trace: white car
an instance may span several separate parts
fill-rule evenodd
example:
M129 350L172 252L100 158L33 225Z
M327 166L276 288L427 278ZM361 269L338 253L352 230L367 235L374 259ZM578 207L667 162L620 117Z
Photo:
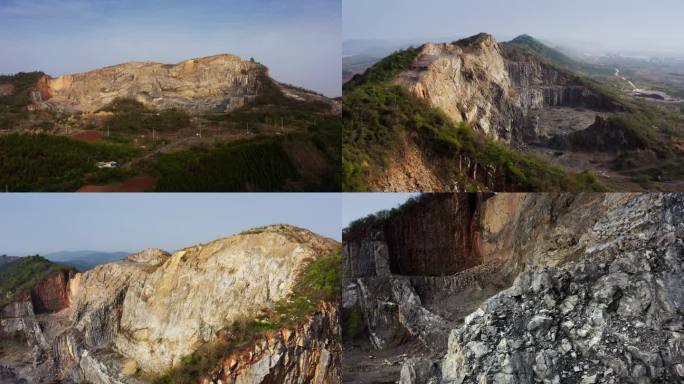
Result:
M101 169L104 168L117 168L120 166L118 162L114 161L110 161L106 162L100 162L96 163L96 166Z

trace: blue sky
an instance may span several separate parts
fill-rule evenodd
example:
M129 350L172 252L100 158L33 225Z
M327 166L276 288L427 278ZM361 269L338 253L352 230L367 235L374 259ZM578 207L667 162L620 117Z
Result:
M68 250L122 251L132 252L151 247L157 247L170 251L223 237L254 227L271 224L286 223L309 229L316 233L339 240L341 239L341 194L333 193L306 194L302 193L253 193L243 194L233 193L211 194L123 194L45 194L0 194L0 254L18 255L39 254Z
M343 0L343 39L404 39L440 37L468 36L481 32L491 33L501 40L506 40L524 33L559 43L615 50L636 49L657 51L680 52L684 50L684 0L531 0L425 0L417 2L410 0Z
M133 60L142 61L147 60L174 63L185 59L223 53L234 53L246 59L252 57L268 66L274 78L321 92L329 96L339 96L341 92L341 0L200 0L196 1L176 0L0 0L0 73L14 73L20 71L41 70L53 76L84 71Z
M419 193L344 193L342 196L342 223L345 228L350 222L381 210L394 208L405 202L409 197L419 195Z

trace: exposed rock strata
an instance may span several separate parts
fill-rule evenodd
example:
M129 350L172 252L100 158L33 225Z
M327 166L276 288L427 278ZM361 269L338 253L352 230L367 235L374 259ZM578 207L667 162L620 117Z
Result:
M84 73L66 75L55 78L44 76L39 82L32 96L35 105L39 108L48 108L70 112L74 111L91 112L101 109L116 98L128 98L137 100L155 109L164 109L175 108L197 112L213 111L222 112L229 111L241 106L250 99L258 95L267 78L266 68L255 62L245 61L234 55L217 55L208 57L187 60L173 65L150 62L132 62L103 68Z
M345 244L345 256L357 261L345 260L344 308L361 307L370 340L376 348L386 348L405 343L408 338L420 340L433 351L433 357L406 360L401 373L401 383L622 383L679 382L683 379L684 354L681 339L684 287L683 254L684 195L649 194L500 194L484 201L478 209L477 231L482 264L448 276L401 276L390 273L381 274L373 261L386 252L377 229L357 233L354 241ZM403 220L411 220L409 210Z
M577 77L554 67L522 51L514 45L498 44L491 35L481 34L455 43L428 43L419 48L419 52L410 69L399 74L395 81L417 97L427 100L431 105L440 109L455 122L468 122L481 132L494 139L513 144L518 144L538 140L544 130L535 123L533 111L545 108L562 107L580 107L598 110L615 110L621 108L617 103L595 92ZM587 127L576 127L580 130Z
M642 195L611 211L591 228L596 238L578 261L557 267L535 267L527 270L518 277L512 287L496 295L465 319L465 324L450 331L448 351L442 361L410 360L402 369L401 383L531 383L535 382L600 383L682 382L684 375L684 344L681 337L684 302L684 245L681 240L684 233L684 197L680 195Z
M220 331L237 320L251 317L289 294L297 278L309 262L337 251L338 243L305 230L285 225L277 225L252 230L233 236L181 250L171 254L155 249L146 250L117 262L101 265L92 270L74 275L69 282L68 307L59 313L41 317L39 326L31 303L24 305L16 303L3 309L11 319L2 319L3 330L7 332L36 330L27 342L39 357L33 366L13 373L30 381L45 378L59 378L65 382L122 383L136 383L140 380L133 374L139 370L149 375L155 375L176 364L202 344L215 340ZM337 330L336 311L330 306L294 331L296 338L267 341L275 354L252 360L257 367L241 366L242 371L263 372L265 361L271 362L274 375L287 375L292 383L306 382L292 370L299 366L300 374L316 378L322 383L332 383L338 375L338 356L334 356ZM244 381L250 374L240 373L238 383L261 381ZM279 363L274 360L276 355L284 358ZM323 339L306 339L319 336Z
M275 383L290 384L310 383L325 384L336 384L341 382L340 360L341 350L337 303L322 303L315 314L306 322L293 329L284 329L270 333L264 338L256 342L253 347L225 359L217 372L211 374L210 383L241 384Z
M30 294L32 303L36 313L57 312L69 306L69 280L75 275L76 271L72 269L65 269L49 274L32 289Z

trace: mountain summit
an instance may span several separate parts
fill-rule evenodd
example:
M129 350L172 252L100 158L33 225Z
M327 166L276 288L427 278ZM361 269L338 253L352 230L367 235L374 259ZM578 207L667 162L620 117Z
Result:
M70 112L93 112L106 106L117 98L134 99L154 109L163 109L176 108L188 111L201 112L205 111L226 112L241 106L251 98L257 96L270 80L266 67L256 62L243 60L234 55L223 54L208 57L191 59L174 64L165 64L154 62L131 62L107 67L83 73L66 75L55 78L47 76L41 77L32 95L32 99L37 108L47 108Z
M102 68L83 73L65 75L54 78L47 75L41 76L31 93L31 100L35 109L49 109L64 112L94 112L103 109L118 99L133 99L152 109L161 110L174 108L188 112L230 112L245 105L251 100L276 88L286 96L297 100L320 101L330 103L328 99L313 92L281 84L269 77L268 68L252 59L244 60L237 56L228 53L200 58L185 60L175 64L166 64L155 62L130 62Z

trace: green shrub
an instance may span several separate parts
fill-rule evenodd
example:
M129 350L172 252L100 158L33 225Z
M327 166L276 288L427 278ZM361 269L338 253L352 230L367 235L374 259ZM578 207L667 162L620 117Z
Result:
M510 148L476 133L466 124L453 124L445 114L409 94L400 87L384 83L371 83L349 89L343 96L343 185L347 191L366 189L365 180L384 168L390 158L404 149L403 137L410 132L417 133L420 142L449 163L456 164L459 155L464 155L484 167L493 167L502 172L506 189L531 191L582 190L606 190L597 178L577 177L534 157L521 154ZM462 180L473 189L482 189L483 187L468 180L466 175L460 175L454 165L443 170L448 174L441 176L449 180Z
M162 155L156 160L155 168L161 176L157 187L157 191L238 191L261 190L276 191L285 189L286 182L297 177L297 172L283 148L281 139L276 137L233 142L219 145L212 149L198 148Z

